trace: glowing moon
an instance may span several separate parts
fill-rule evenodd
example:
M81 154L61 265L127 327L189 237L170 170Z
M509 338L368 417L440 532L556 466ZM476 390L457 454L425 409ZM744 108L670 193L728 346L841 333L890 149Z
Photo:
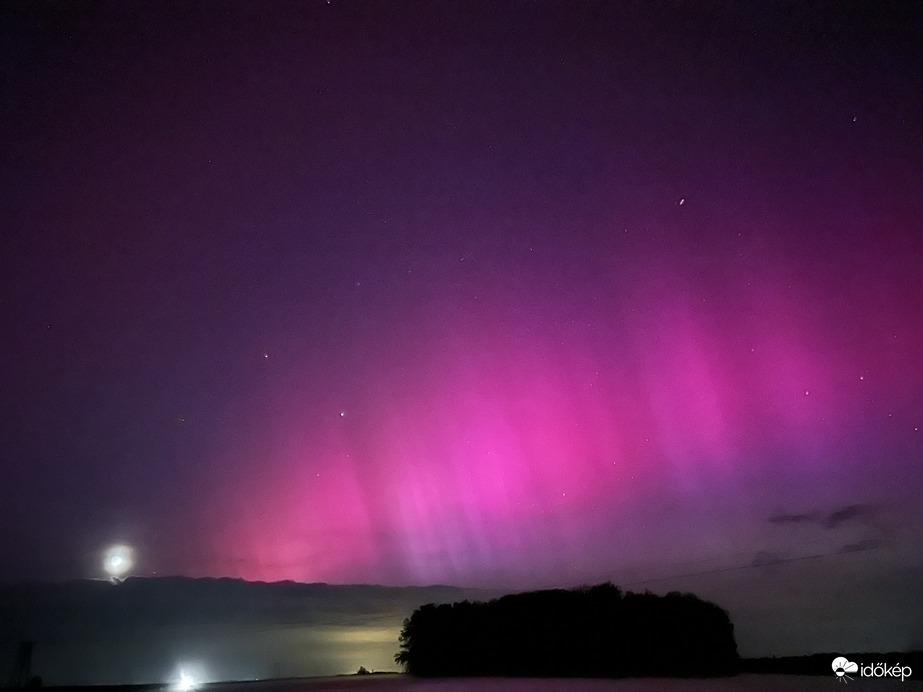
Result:
M117 544L111 546L105 550L103 558L103 568L108 575L113 578L118 579L127 574L134 567L134 552L131 547L123 544Z

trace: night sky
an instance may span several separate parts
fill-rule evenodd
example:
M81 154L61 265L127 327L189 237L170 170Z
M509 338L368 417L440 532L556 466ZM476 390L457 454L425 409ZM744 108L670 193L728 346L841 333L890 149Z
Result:
M0 581L103 577L102 552L115 542L134 548L133 574L516 589L611 581L633 590L691 589L757 621L772 611L766 641L790 642L795 622L809 629L803 649L846 633L869 650L923 645L923 189L923 12L912 2L396 2L307 0L300 2L10 2L0 8Z

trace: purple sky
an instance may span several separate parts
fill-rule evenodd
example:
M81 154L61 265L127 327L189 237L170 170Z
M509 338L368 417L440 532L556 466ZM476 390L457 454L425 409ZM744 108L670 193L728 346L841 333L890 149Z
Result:
M517 589L612 580L632 589L692 589L742 614L780 613L776 642L789 642L798 617L825 623L802 646L825 646L846 629L870 648L923 647L923 619L918 612L923 561L923 107L921 13L910 3L757 1L736 9L717 2L453 3L320 1L282 3L5 2L0 14L0 229L0 421L0 580L100 576L100 551L117 540L136 548L136 573L405 585L439 583Z

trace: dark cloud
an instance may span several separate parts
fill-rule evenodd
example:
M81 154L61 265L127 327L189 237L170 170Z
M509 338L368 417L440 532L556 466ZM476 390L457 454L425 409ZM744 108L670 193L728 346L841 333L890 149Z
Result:
M839 551L839 553L846 553L857 552L875 549L881 546L883 544L880 540L873 538L869 538L844 545Z
M768 520L771 523L783 524L796 523L807 523L816 521L818 517L814 514L786 514L778 513L769 517Z
M845 522L855 519L863 519L871 516L874 512L873 508L867 505L859 504L854 504L842 508L833 512L826 517L824 521L824 526L831 529L836 527Z
M767 521L774 524L806 524L817 523L828 529L834 529L846 522L856 519L864 519L873 515L875 511L872 506L863 504L852 504L837 509L827 514L822 514L815 512L791 514L778 512L768 517Z

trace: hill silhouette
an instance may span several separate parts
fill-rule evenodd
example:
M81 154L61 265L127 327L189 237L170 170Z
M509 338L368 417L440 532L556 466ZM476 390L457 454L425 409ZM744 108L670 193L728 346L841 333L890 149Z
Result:
M638 676L710 677L736 674L740 665L732 625L726 611L693 595L674 592L662 596L624 592L608 583L572 590L547 590L509 595L490 601L421 606L405 621L400 640L402 649L394 658L410 675L421 676L633 677Z

